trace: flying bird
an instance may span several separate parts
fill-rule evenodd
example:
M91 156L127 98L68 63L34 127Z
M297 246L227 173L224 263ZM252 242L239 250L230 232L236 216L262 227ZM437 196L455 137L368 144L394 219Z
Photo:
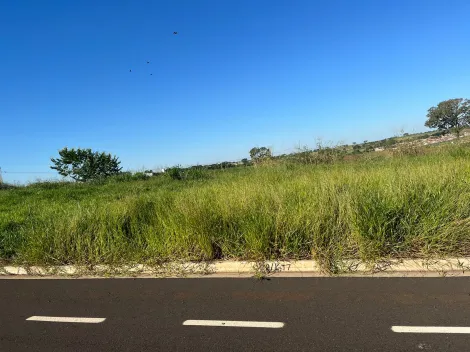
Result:
M129 71L130 72L132 72L131 68Z
M151 63L149 62L151 61L146 61L147 64Z
M175 31L174 30L173 34L176 35L179 33Z
M152 76L154 74L151 73L150 75Z

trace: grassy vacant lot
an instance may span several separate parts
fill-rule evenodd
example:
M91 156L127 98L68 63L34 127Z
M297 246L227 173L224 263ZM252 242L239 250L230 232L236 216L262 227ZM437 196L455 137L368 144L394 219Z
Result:
M98 184L43 183L9 189L0 189L0 258L4 263L43 264L82 264L159 263L172 259L207 260L224 258L257 259L315 258L320 261L326 270L336 272L339 259L356 258L372 261L390 258L470 254L470 145L463 143L458 144L370 153L324 163L290 160L270 162L261 165L216 171L205 171L195 180L174 180L164 175L140 181L125 181L114 179Z

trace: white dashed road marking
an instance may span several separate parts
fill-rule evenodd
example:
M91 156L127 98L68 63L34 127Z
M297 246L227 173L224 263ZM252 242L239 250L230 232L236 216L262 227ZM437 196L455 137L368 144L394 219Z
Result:
M32 316L28 318L25 320L30 321L55 322L70 323L102 323L107 318L100 318L78 317L62 317L42 316Z
M393 332L400 333L436 333L457 334L470 334L470 327L456 327L434 326L392 326L391 329Z
M183 322L183 325L192 326L204 326L227 327L240 327L261 328L283 328L285 324L281 322L269 322L247 321L238 321L216 320L187 320Z

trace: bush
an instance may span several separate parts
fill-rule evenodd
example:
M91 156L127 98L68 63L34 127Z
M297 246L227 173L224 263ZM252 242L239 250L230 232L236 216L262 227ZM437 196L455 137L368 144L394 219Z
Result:
M16 188L16 186L6 183L0 183L0 190L6 190Z
M447 130L440 130L442 131L437 131L432 133L431 136L434 137L440 137L445 135L449 133ZM428 136L424 136L424 138L428 138Z
M181 180L185 179L185 176L184 171L181 167L177 166L169 168L166 170L166 174L167 176L174 180Z
M396 144L397 144L397 139L392 137L393 138L390 138L386 139L384 144L386 147L390 147Z
M208 172L201 166L193 167L184 169L178 166L176 166L166 170L165 174L167 174L170 179L183 181L184 180L198 180L205 179L209 178Z

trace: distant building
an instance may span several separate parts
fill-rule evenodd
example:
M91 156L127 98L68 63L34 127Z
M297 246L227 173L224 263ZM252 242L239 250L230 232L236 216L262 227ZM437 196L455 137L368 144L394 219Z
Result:
M157 170L146 170L144 173L145 175L150 177L155 176L157 176L161 174L165 173L165 169L161 168L163 169Z

